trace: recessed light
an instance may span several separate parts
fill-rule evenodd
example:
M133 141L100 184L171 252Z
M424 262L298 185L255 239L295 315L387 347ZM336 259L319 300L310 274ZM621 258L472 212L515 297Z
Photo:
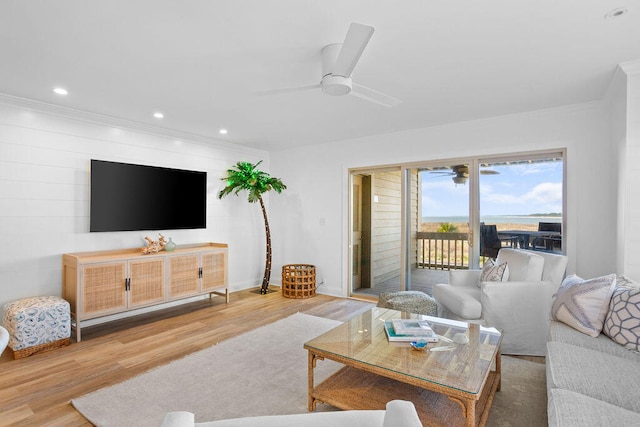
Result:
M605 15L605 19L613 19L618 18L628 13L627 9L623 7L619 8L617 8L612 10Z
M53 89L53 92L59 95L67 95L68 93L69 92L65 89L61 87L57 87Z
M224 129L220 129L219 132L219 133L224 135L228 133L228 130L223 128Z
M160 119L164 118L164 114L160 112L155 112L153 115L155 118Z

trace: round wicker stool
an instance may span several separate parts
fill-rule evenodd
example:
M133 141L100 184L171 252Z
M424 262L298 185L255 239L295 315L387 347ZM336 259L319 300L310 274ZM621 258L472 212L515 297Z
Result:
M388 308L400 311L433 316L437 316L437 303L435 299L423 292L417 291L400 291L396 292L380 293L377 306L383 308Z
M307 298L315 296L316 284L316 268L314 265L304 264L290 264L282 266L282 295L288 298Z

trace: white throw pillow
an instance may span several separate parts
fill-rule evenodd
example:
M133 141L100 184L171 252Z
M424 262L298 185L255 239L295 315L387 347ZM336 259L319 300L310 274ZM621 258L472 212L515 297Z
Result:
M596 338L602 330L605 318L616 282L616 274L611 274L601 277L585 280L576 275L571 275L564 279L557 293L552 308L552 315L554 319L562 322L581 332Z
M508 263L510 272L510 281L540 281L543 273L545 259L540 255L530 252L516 249L504 248L499 251L496 261L499 264Z
M619 344L620 344L631 350L640 351L640 284L637 283L623 276L618 276L617 281L616 288L613 293L603 328L603 333Z
M483 265L483 268L481 273L479 282L485 282L489 281L494 282L501 282L508 281L509 275L509 269L507 263L496 264L492 259L488 259ZM477 284L480 286L480 283Z

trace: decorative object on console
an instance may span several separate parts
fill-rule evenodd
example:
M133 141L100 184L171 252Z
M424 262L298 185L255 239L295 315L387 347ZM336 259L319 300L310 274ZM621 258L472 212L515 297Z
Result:
M165 245L164 249L169 252L171 252L175 250L176 246L175 241L174 243L171 237L169 237L169 240Z
M248 201L251 203L259 202L262 210L265 228L266 240L266 255L265 268L260 293L267 294L271 271L272 254L270 232L265 205L262 198L262 194L272 190L280 193L287 187L279 178L275 178L264 172L255 168L263 161L260 161L254 165L248 162L238 162L234 169L227 169L227 176L221 179L227 182L227 186L219 192L218 197L220 199L232 193L236 195L243 190L248 190Z
M585 280L575 274L565 278L557 292L555 301L552 306L552 313L553 319L563 322L577 330L595 338L599 335L602 330L616 282L616 274L612 274L601 277Z
M142 248L142 253L146 255L148 254L157 253L164 249L167 243L163 235L159 233L159 241L153 241L150 237L145 237L145 239L148 243L147 247ZM175 249L175 243L174 246L171 250Z
M603 328L603 333L619 344L631 350L640 352L640 284L629 279L623 276L618 276L616 282L616 288L613 293Z

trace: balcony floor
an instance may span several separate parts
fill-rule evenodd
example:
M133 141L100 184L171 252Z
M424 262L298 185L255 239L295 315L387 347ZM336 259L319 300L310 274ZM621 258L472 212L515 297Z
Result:
M426 293L431 296L433 285L440 283L448 283L449 274L449 270L419 268L411 269L410 278L411 276L411 290L421 291ZM394 292L400 290L400 275L369 288L360 288L354 291L353 295L370 296L377 296L381 293L386 292Z

